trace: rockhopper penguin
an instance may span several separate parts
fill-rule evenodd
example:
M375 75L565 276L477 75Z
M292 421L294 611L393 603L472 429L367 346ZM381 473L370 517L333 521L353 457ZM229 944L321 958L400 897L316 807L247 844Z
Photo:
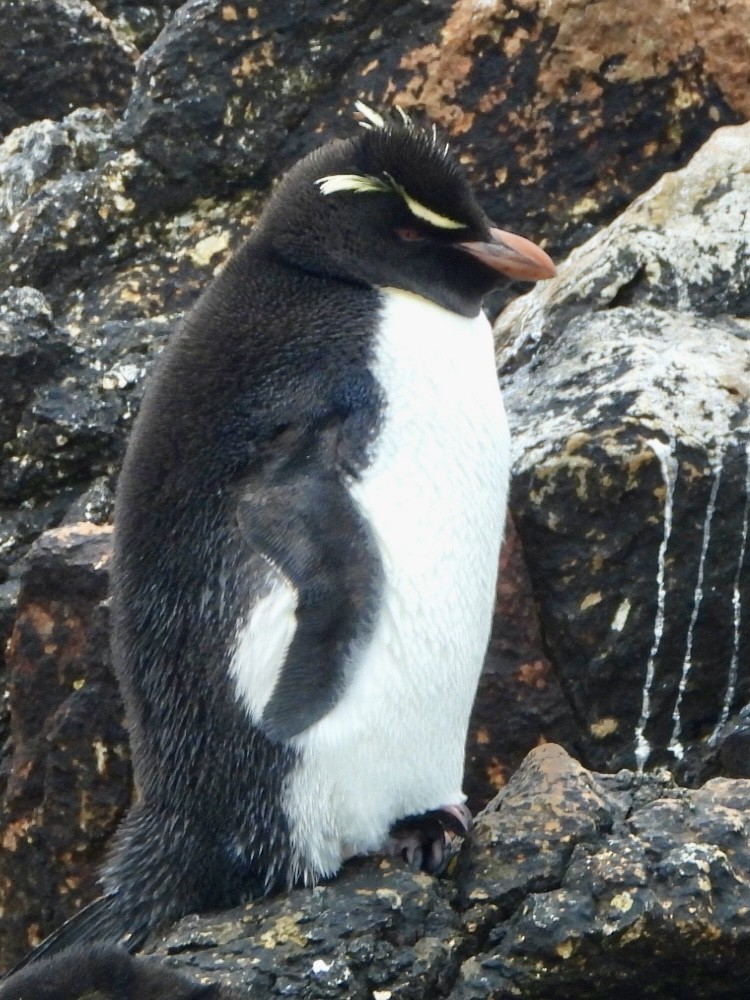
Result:
M464 830L468 817L461 788L467 727L490 630L510 462L508 432L495 370L492 338L481 300L506 277L537 280L555 273L548 255L526 240L494 228L475 200L459 164L435 136L405 118L390 122L361 105L365 128L349 139L328 143L297 163L276 189L252 234L202 296L158 362L132 435L118 487L112 589L114 662L130 724L137 797L102 875L106 893L52 937L47 952L80 940L103 939L136 949L153 926L192 911L227 907L281 888L333 876L347 857L393 845L429 871L439 867L446 829Z

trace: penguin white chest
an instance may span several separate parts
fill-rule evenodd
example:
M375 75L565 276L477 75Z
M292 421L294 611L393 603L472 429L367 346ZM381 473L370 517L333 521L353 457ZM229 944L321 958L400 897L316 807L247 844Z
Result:
M300 753L299 765L289 780L286 801L299 868L313 876L335 873L343 856L380 848L394 820L465 800L461 788L468 721L489 637L510 467L509 435L495 370L491 330L485 316L463 318L411 293L385 288L372 368L385 398L382 420L367 468L349 491L371 530L383 566L383 586L372 635L352 659L349 684L334 709L293 741Z

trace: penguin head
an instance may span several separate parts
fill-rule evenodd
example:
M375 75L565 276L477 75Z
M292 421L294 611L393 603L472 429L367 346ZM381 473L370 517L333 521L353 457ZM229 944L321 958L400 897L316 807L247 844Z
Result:
M358 103L366 127L354 138L331 142L305 157L285 176L265 210L259 229L284 261L316 274L375 287L393 287L413 292L463 316L478 314L484 296L507 278L531 280L552 277L556 271L548 255L529 241L494 227L477 203L461 166L434 132L416 127L407 116L390 122Z

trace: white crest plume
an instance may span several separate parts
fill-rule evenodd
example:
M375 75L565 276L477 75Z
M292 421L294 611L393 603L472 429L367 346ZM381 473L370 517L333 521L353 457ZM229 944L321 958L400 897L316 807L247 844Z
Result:
M365 120L358 123L362 126L369 129L374 128L383 129L387 127L384 118L377 112L366 105L361 101L357 100L354 104L355 109Z
M394 105L395 109L401 118L402 122L406 127L410 128L414 127L412 119L410 117L404 110L400 105Z
M362 102L358 100L354 104L355 109L365 120L358 123L363 127L369 129L375 128L380 129L384 129L388 128L388 124L382 115ZM408 128L413 128L414 124L411 118L400 105L394 105L394 108L400 117L403 125Z

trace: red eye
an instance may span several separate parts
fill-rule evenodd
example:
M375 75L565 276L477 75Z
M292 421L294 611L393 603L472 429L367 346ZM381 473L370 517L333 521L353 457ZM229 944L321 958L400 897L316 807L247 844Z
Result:
M414 242L422 240L426 237L418 230L414 228L402 227L395 230L398 237L405 242Z

